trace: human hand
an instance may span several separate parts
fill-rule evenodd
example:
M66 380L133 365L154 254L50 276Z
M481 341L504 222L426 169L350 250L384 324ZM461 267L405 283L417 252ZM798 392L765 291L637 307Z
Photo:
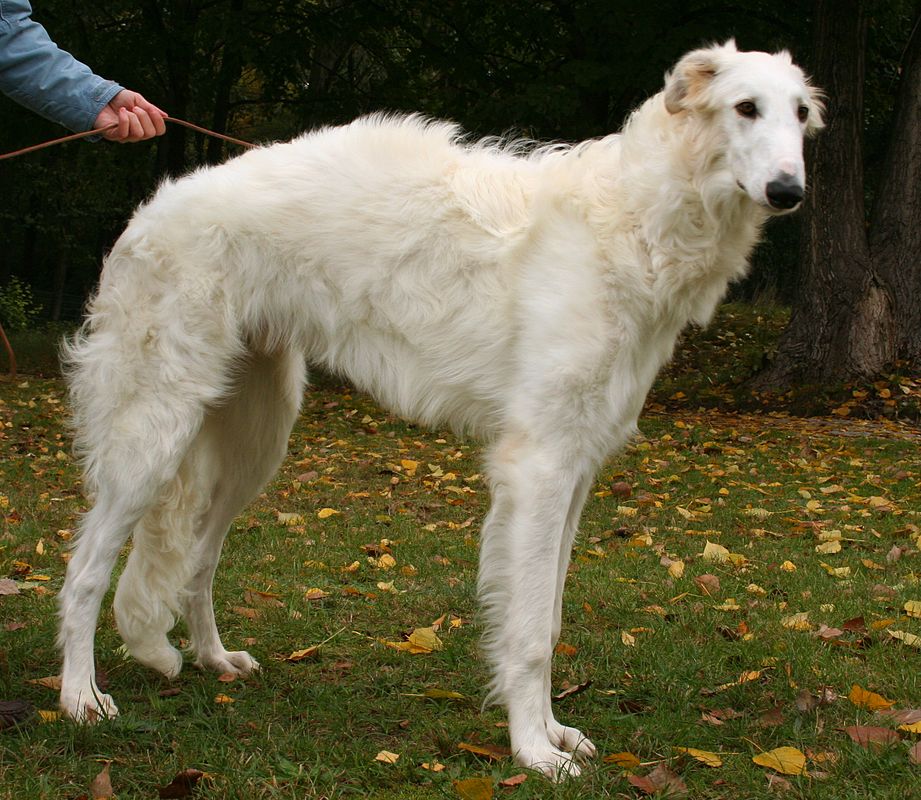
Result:
M149 102L141 94L124 88L104 107L95 120L94 128L100 130L115 125L101 134L104 138L122 143L139 141L161 135L165 132L165 123L166 113Z

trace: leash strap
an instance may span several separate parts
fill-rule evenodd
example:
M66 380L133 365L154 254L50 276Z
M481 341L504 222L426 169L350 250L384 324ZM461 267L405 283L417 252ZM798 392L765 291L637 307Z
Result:
M61 137L4 154L0 154L0 161L34 152L48 147L73 141L95 135L99 135L118 127L115 123L102 129L94 129ZM255 144L207 129L177 118L166 116L165 120L188 128L200 133L224 140L242 147L251 148L256 147Z

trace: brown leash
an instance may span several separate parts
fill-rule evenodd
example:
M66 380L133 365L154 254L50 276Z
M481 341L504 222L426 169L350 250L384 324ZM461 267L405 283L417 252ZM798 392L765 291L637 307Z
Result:
M0 155L0 161L26 154L55 145L61 144L95 135L99 135L118 126L114 123L106 128L90 130L65 136ZM187 121L167 116L165 120L188 128L200 133L224 140L237 145L248 148L257 147L252 143L248 142L198 126Z
M0 155L0 161L34 152L48 147L73 141L95 135L99 135L110 129L117 128L118 124L113 124L104 128L86 131L69 135ZM255 144L213 131L183 120L167 116L164 120L183 126L200 133L221 139L242 147L249 148L257 147ZM17 366L14 352L1 324L0 326L0 338L9 359L9 373L11 378L15 378L17 373Z

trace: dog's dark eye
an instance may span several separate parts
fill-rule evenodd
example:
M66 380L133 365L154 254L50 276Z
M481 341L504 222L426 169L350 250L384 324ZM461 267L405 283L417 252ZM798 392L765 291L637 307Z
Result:
M800 122L804 124L807 120L809 115L809 109L806 105L801 105L798 109L798 117Z
M735 107L738 114L746 118L755 118L757 115L757 107L752 101L745 101L740 103Z

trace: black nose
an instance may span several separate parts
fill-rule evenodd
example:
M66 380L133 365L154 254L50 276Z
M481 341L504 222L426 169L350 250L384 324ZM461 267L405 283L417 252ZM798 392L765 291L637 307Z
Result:
M794 179L784 177L768 183L766 189L766 195L769 202L772 207L778 209L790 209L795 207L802 201L804 194L803 187L798 184Z

